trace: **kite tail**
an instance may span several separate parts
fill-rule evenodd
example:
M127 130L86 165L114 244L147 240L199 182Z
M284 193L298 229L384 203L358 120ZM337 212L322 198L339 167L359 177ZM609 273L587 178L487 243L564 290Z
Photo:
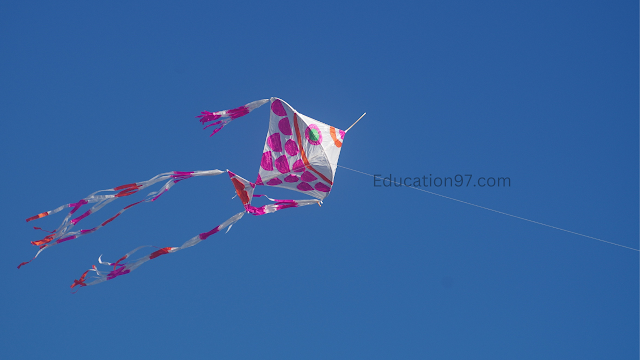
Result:
M79 279L75 280L71 287L72 288L77 286L81 287L99 284L100 283L129 273L148 261L163 255L176 252L183 249L194 246L206 239L210 236L227 228L229 228L243 217L246 212L243 211L233 216L221 224L209 231L199 234L188 240L179 247L163 247L153 252L134 261L122 262L127 259L134 253L143 248L151 246L142 246L137 248L126 254L114 263L102 261L101 255L98 260L101 265L113 266L109 271L101 271L94 265L89 270L85 271ZM86 278L89 271L96 272L95 280L87 283Z
M75 203L65 204L51 211L44 212L26 219L27 222L47 216L61 211L66 208L72 208L66 216L58 228L42 239L30 242L40 248L36 255L31 260L21 263L18 268L34 260L44 249L94 232L114 220L124 212L135 205L145 202L153 202L177 183L188 178L199 176L214 176L224 173L224 171L216 170L209 170L207 171L196 171L186 172L176 171L159 174L149 180L145 181L122 185L111 189L101 190L95 192ZM142 200L130 204L126 206L117 213L97 226L90 229L84 229L72 231L73 227L80 221L99 210L116 199L129 196L157 183L166 180L168 181L157 191L151 192ZM82 214L73 218L72 217L80 208L87 204L95 204Z
M218 132L230 122L237 118L244 116L268 102L269 102L269 99L263 99L261 100L257 100L237 108L215 112L202 111L200 115L196 116L204 126L206 122L216 121L204 127L204 129L209 127L218 125L218 127L214 130L210 136L212 136Z
M320 200L315 199L307 200L284 200L272 199L264 195L253 195L253 189L256 185L251 183L229 171L227 171L242 202L246 210L239 213L207 232L201 233L188 240L179 247L163 247L149 254L134 261L128 262L123 262L137 251L148 246L142 246L135 249L125 255L114 263L104 262L99 256L98 261L101 265L112 266L111 270L105 271L99 270L94 264L91 269L84 272L81 277L72 284L70 288L94 285L129 273L146 262L165 254L174 253L180 250L194 246L206 239L210 236L225 229L229 231L231 227L247 213L257 216L272 213L286 208L299 207L314 204L321 204ZM265 197L275 203L266 205L259 207L255 207L251 205L251 199L255 197ZM92 271L96 273L95 279L89 283L85 282L88 271Z

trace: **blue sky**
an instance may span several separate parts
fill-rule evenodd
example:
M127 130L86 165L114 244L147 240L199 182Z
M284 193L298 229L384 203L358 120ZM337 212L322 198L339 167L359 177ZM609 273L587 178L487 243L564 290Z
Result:
M367 114L345 137L339 164L365 172L395 177L510 177L511 187L433 187L426 190L638 249L638 3L634 1L406 2L111 2L107 3L67 2L63 5L41 2L3 3L0 7L2 154L4 235L0 358L37 359L59 357L110 359L115 357L244 359L249 358L490 359L638 359L638 252L537 225L406 188L374 187L373 178L339 168L333 190L321 208L310 206L259 217L244 217L228 234L217 234L195 248L158 258L126 276L70 294L69 286L102 255L112 262L138 245L177 246L243 209L224 176L186 180L154 203L134 208L97 233L52 248L18 271L15 266L36 254L29 242L42 236L31 227L55 228L65 215L58 214L27 224L25 218L79 199L96 190L147 179L166 171L227 169L253 180L257 173L268 122L266 106L234 122L211 139L195 117L199 112L229 109L261 98L280 97L304 114L344 130L366 110ZM115 202L96 215L95 225L127 204ZM285 191L268 191L270 195L292 197Z

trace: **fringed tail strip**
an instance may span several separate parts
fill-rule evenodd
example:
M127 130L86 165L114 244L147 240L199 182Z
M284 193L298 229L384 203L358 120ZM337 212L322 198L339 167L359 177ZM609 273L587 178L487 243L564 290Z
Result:
M215 112L202 111L200 115L196 116L203 125L209 122L216 121L205 126L204 130L212 126L219 126L215 128L210 136L212 136L218 132L230 122L249 113L270 101L267 99L263 99L261 100L257 100L237 108Z
M111 189L102 190L95 192L75 203L63 205L53 210L41 213L27 219L28 222L52 214L59 212L66 208L71 208L71 209L58 228L50 234L39 240L30 242L34 245L40 247L40 249L34 258L43 250L47 248L94 232L113 221L124 212L130 208L143 202L153 202L177 183L183 180L198 176L214 176L224 173L224 171L218 170L209 170L205 171L192 171L188 172L178 171L163 173L145 181L122 185ZM118 198L128 196L155 184L163 181L167 181L160 190L151 192L144 199L126 206L117 213L97 226L90 229L84 229L72 231L73 227L81 221ZM89 209L75 218L70 217L86 204L95 204ZM33 259L29 261L21 263L18 268L32 261Z

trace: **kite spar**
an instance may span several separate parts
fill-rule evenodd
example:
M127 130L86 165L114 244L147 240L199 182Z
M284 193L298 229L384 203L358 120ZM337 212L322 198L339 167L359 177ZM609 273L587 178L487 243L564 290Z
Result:
M348 127L346 131L345 129L345 133L346 133L358 122L366 115L366 111L362 116L355 121L352 125Z

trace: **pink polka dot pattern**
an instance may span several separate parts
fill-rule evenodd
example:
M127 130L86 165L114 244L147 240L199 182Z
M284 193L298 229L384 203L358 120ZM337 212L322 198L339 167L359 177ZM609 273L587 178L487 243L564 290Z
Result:
M263 183L260 175L259 173L256 181L255 184L258 185L264 185L264 183Z
M290 139L286 141L285 146L285 150L290 156L294 156L298 154L298 146L294 140Z
M294 174L291 174L284 179L285 182L294 183L299 181L299 180L298 176Z
M308 191L313 190L313 189L310 184L309 184L305 182L301 182L301 183L297 185L297 189L299 189L301 191Z
M317 177L308 171L305 171L302 175L301 177L302 181L309 182L311 182L317 179Z
M285 116L287 115L285 110L280 100L278 99L271 104L271 109L273 112L274 113L279 116Z
M286 118L283 118L279 121L278 126L279 130L285 135L289 136L292 135L292 131L289 119L287 118L289 117L284 117Z
M274 133L267 138L267 143L270 148L275 152L280 152L282 151L282 147L280 137L280 133Z
M325 184L321 182L317 182L315 185L315 189L318 191L323 192L328 192L332 189L326 185Z
M305 171L305 166L302 160L299 159L294 162L292 171L295 172L301 172Z
M264 152L262 158L261 162L261 166L264 170L268 171L272 171L273 167L272 156L270 151L266 151L268 152Z
M275 160L275 165L277 169L280 173L285 174L290 172L289 164L286 155L282 155Z
M267 185L274 186L281 184L283 182L278 178L273 178L267 182Z
M339 133L342 140L344 140L344 138L346 134L346 132L342 130L339 130Z

